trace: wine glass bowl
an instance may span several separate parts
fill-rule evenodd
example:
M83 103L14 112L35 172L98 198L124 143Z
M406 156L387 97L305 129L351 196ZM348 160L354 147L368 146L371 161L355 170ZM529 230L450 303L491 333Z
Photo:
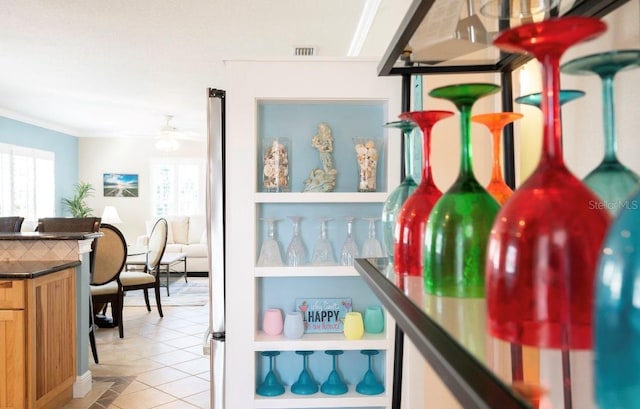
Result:
M400 185L393 190L387 198L383 206L382 217L382 232L388 259L393 262L394 252L394 232L396 225L398 214L403 204L407 199L415 190L417 186L414 178L413 169L413 148L414 144L413 137L413 131L416 127L415 123L405 120L401 120L387 123L384 126L388 128L396 128L401 130L404 138L404 162L405 176Z
M293 234L290 242L287 248L287 266L299 266L303 265L306 261L307 254L305 245L303 241L302 237L300 233L300 223L303 217L297 216L289 216L289 218L293 224Z
M326 394L333 395L338 395L346 393L348 390L348 386L342 379L340 375L337 370L337 357L345 352L341 350L326 350L325 354L332 356L332 370L329 375L327 379L321 386L321 392Z
M424 282L426 292L437 295L455 297L484 297L484 269L486 245L493 220L499 208L498 202L478 183L473 172L470 130L470 112L477 99L499 92L500 87L494 84L480 83L468 83L447 86L434 89L430 92L430 96L451 101L458 109L460 113L461 160L459 173L457 179L435 204L427 221L424 242Z
M304 395L314 394L314 393L318 392L319 388L318 384L316 383L308 369L308 356L314 353L314 351L295 351L295 353L302 356L303 360L303 368L297 380L291 387L291 392L295 394Z
M362 218L368 221L368 236L363 244L361 254L361 258L376 258L385 257L380 241L376 238L376 233L375 222L380 218Z
M327 228L328 229L327 223L334 219L330 218L320 218L320 236L315 243L313 248L311 262L312 265L335 265L336 263L331 242L328 238Z
M283 264L281 254L280 246L275 236L275 223L280 219L270 218L261 218L267 225L267 238L263 241L257 263L258 266L266 267L269 266L282 266Z
M393 245L393 264L394 270L397 274L415 276L422 276L424 264L423 258L424 234L428 217L434 205L443 194L435 184L432 173L430 155L432 130L436 123L455 114L450 111L429 110L427 111L415 111L402 113L399 117L414 122L422 129L422 156L423 162L421 180L418 186L402 205L397 217L392 245Z
M593 285L597 256L610 220L608 212L592 205L600 200L566 168L562 155L559 91L560 87L559 60L564 51L571 45L594 37L605 30L605 24L597 19L582 17L565 17L518 27L504 32L496 38L495 44L504 51L531 53L542 63L543 89L541 103L544 118L542 151L539 163L533 173L514 193L498 213L490 235L486 260L488 329L493 336L509 342L546 348L566 349L589 349L592 345Z
M281 353L278 351L263 351L260 355L269 357L269 370L264 380L258 387L256 391L257 394L263 396L278 396L284 394L285 388L279 380L274 370L274 361L276 356Z
M359 257L359 251L358 246L355 239L353 235L353 222L355 219L355 217L347 216L345 219L347 226L347 234L344 242L341 249L341 265L346 266L352 266L355 259Z

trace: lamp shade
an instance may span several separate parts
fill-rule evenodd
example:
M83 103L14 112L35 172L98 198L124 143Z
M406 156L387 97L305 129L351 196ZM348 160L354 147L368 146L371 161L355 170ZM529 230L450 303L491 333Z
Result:
M122 223L122 221L119 216L117 209L113 206L105 206L101 217L101 221L102 223L113 224L118 224Z

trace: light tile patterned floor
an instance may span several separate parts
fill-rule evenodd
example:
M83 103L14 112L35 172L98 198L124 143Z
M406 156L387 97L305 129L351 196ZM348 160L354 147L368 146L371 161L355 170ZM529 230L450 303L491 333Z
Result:
M148 408L175 409L209 408L209 358L202 355L202 339L208 325L208 306L163 307L165 317L160 319L154 306L149 314L144 307L124 307L124 339L119 339L117 329L97 329L97 345L100 363L96 365L91 359L90 369L94 379L93 389L85 398L73 400L62 409L144 409Z

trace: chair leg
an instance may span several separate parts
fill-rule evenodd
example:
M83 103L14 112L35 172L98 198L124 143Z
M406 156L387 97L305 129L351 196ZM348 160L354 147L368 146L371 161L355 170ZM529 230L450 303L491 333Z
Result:
M152 311L151 310L149 299L148 291L147 288L145 288L143 289L144 295L144 297L146 305L148 312Z
M163 317L163 313L161 303L161 301L160 288L158 284L155 288L155 295L157 308L159 313L160 317Z
M100 363L99 362L96 343L95 336L94 318L93 315L94 314L93 307L93 303L90 295L89 319L89 339L93 357L96 364Z
M123 332L124 334L123 327L123 294L119 293L117 297L116 305L112 304L112 309L114 317L117 317L119 333L119 337L122 338L124 337Z

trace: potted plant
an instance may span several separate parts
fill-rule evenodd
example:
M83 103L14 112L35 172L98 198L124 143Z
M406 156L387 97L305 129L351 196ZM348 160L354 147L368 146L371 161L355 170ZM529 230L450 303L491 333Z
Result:
M87 205L86 200L88 197L93 196L95 190L90 183L80 181L74 185L75 193L72 198L63 198L62 200L65 207L71 214L74 217L78 218L90 216L93 210Z

